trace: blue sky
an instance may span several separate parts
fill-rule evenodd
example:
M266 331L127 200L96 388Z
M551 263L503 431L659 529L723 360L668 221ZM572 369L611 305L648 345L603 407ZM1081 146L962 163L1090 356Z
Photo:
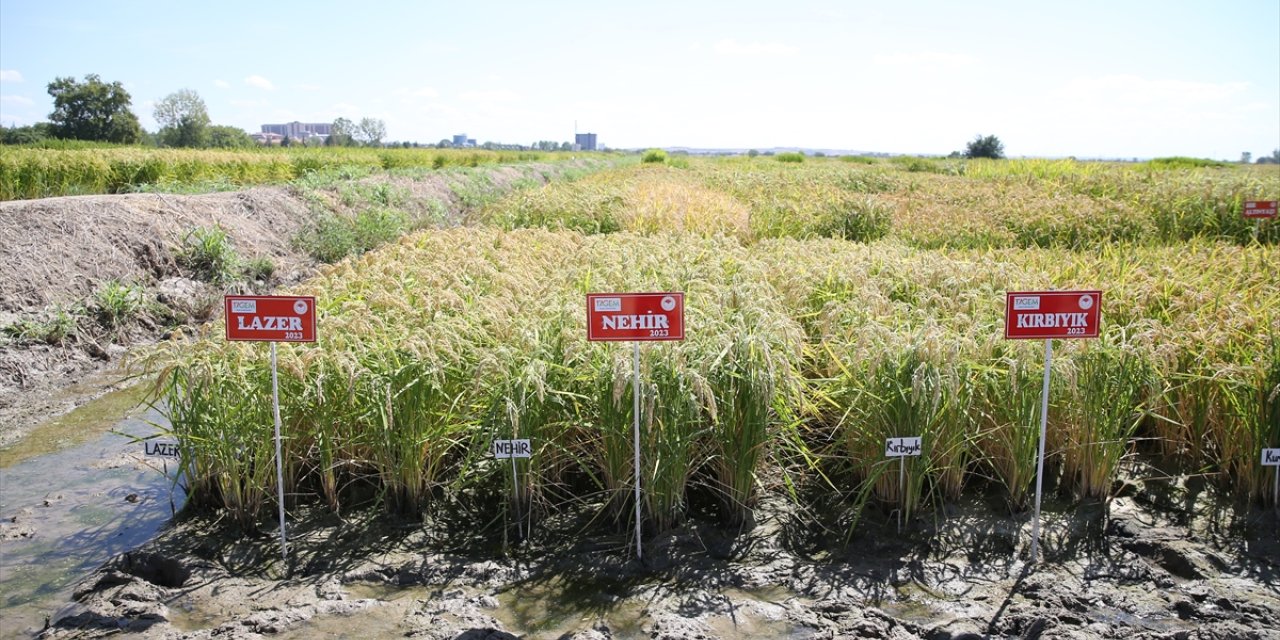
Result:
M662 2L318 2L81 2L0 0L0 122L22 125L45 119L52 107L45 85L57 76L96 74L125 83L145 128L154 129L153 103L182 87L202 95L214 121L256 131L261 123L371 116L386 120L389 139L431 142L462 132L478 140L525 143L571 139L575 122L608 146L772 147L791 146L940 154L959 149L977 134L998 134L1010 155L1105 157L1187 155L1236 160L1244 150L1260 155L1280 146L1280 3L1275 0L1004 2Z

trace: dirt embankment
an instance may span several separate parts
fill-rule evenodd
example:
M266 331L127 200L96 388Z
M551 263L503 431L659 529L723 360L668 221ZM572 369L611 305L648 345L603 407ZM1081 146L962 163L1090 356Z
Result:
M369 207L395 208L409 227L459 224L470 206L510 190L592 168L581 161L555 165L541 164L445 171L416 178L382 176L310 187L272 187L199 195L137 194L65 197L0 203L0 447L11 444L37 423L62 414L111 388L111 384L60 393L74 383L115 366L130 346L159 339L178 326L201 323L216 313L223 292L265 292L307 278L319 264L297 239L323 216L352 216ZM177 258L179 250L194 229L220 229L242 263L264 258L274 269L269 275L251 275L216 284L204 281ZM124 322L113 316L104 321L103 296L107 283L120 283L115 302L138 307Z
M425 527L366 514L346 517L294 512L293 577L281 578L274 529L248 536L225 530L204 516L179 522L150 543L115 560L84 581L69 604L51 616L44 638L97 638L128 631L134 637L179 640L335 637L401 637L445 639L774 638L862 638L925 639L1022 638L1191 640L1280 638L1280 549L1274 516L1251 511L1248 525L1228 532L1208 509L1191 518L1154 507L1154 501L1140 492L1103 505L1071 505L1047 513L1041 564L1027 564L1028 518L1012 518L977 500L907 523L907 532L898 535L891 519L876 517L865 523L846 545L839 531L820 542L809 524L791 519L786 505L773 500L753 531L728 531L696 522L646 543L644 563L635 561L624 534L584 539L568 530L534 536L536 541L511 553L453 551L446 521Z

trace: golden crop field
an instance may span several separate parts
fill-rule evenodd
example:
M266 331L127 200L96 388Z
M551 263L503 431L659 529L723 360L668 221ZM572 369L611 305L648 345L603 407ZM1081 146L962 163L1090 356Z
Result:
M1050 489L1082 500L1107 498L1122 471L1205 475L1240 504L1271 500L1258 450L1280 444L1280 230L1240 219L1242 201L1280 197L1280 175L1265 168L1169 169L1053 161L859 164L829 160L786 164L758 158L631 166L511 195L477 212L471 227L424 231L335 267L290 291L318 297L321 338L315 345L281 345L286 484L339 509L371 486L393 511L418 512L443 501L478 500L509 488L511 467L486 455L493 438L532 438L535 455L518 463L522 504L542 513L585 504L625 521L630 501L632 388L629 346L586 342L584 296L595 291L685 291L687 340L644 346L642 381L644 519L654 530L672 526L688 513L690 501L712 495L727 523L748 519L762 492L820 486L854 504L869 500L913 510L954 500L966 491L998 491L1015 511L1026 507L1034 475L1043 343L1003 339L1004 292L1011 290L1093 288L1104 290L1102 336L1057 342L1049 420ZM165 371L158 388L182 448L195 503L223 507L243 522L254 522L273 494L269 367L263 346L224 343L217 325L199 339L168 342L152 360ZM890 436L923 436L924 455L908 461L905 494L882 451Z

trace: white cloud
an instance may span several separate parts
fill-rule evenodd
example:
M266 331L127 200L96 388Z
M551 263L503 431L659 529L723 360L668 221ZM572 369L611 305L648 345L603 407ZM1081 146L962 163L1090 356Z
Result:
M439 91L432 87L426 86L416 88L404 88L398 89L395 93L400 96L428 98L437 98L441 95Z
M948 53L925 51L908 53L878 54L873 57L873 63L880 66L895 67L899 68L906 67L940 70L948 70L971 66L977 62L977 58L964 54Z
M244 82L249 85L254 87L266 90L274 90L274 84L266 78L259 75L250 75L244 79Z
M520 96L514 92L508 90L498 89L496 90L482 90L466 91L459 94L459 99L470 102L510 102L519 100Z
M6 96L0 96L0 103L23 106L33 106L35 102L30 99L23 96L10 95Z
M225 80L217 79L213 81L216 88L227 89L231 87L230 83Z
M18 70L4 69L0 69L0 82L10 82L17 83L25 81L22 75Z
M740 43L732 39L722 39L714 45L713 49L716 54L723 56L748 57L781 57L792 56L798 53L799 49L793 46L777 42L752 42Z

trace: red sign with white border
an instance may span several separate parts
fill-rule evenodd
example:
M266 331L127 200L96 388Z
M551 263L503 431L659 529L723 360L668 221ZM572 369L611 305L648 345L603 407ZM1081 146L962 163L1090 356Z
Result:
M1006 299L1006 320L1005 339L1016 339L1096 338L1099 334L1102 291L1031 291L1027 292L1008 292Z
M684 339L684 304L683 292L659 292L655 293L599 293L587 295L588 341L656 341Z
M1244 203L1243 216L1246 218L1277 218L1278 201L1247 201Z
M226 340L233 341L296 342L316 342L316 325L315 298L311 296L237 296L229 295L224 297L224 307L226 322Z

